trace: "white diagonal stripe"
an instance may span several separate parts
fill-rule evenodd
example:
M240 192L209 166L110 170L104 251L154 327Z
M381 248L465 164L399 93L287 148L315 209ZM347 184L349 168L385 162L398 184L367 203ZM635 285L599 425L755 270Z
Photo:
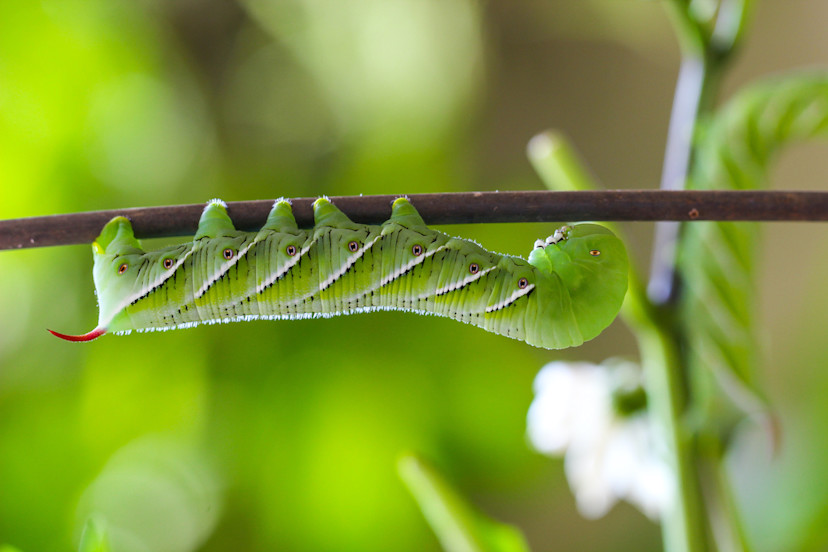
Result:
M382 287L395 280L418 264L421 263L427 258L446 248L446 245L444 244L418 257L416 257L397 270L392 274L382 279L378 287Z
M321 283L319 288L310 295L312 295L329 287L351 267L357 260L363 256L365 252L373 246L382 236L379 235L375 238L366 244L357 252L348 257L342 267L338 270L330 275L325 281Z
M431 296L441 295L463 287L477 280L489 272L498 267L496 265L480 271L475 274L470 274L460 281L448 285L438 289L432 293L423 294L418 297L420 299L424 299Z
M287 262L280 267L263 282L257 286L256 294L260 294L280 278L289 270L298 263L301 259L318 240L318 236L316 236L294 256L289 258Z
M486 312L489 313L502 309L508 306L521 297L529 293L532 289L536 288L534 284L528 284L525 288L521 289L520 288L513 292L510 297L494 305L490 306L486 308Z
M257 243L255 239L243 249L238 251L235 257L221 264L215 275L205 281L195 294L193 299L198 299L203 296L212 285L222 277L232 266L236 265L241 258L248 252L251 247Z

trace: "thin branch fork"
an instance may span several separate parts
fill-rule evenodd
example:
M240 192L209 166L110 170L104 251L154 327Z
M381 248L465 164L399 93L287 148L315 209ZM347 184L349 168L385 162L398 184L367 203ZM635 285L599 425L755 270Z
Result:
M680 191L658 190L609 190L605 191L559 191L476 192L413 194L407 196L428 224L500 223L511 222L617 221L678 221L709 220L732 221L828 221L828 192L810 191ZM121 214L131 220L138 239L190 235L194 233L204 204L121 209L5 220L0 220L0 250L91 243L110 219ZM389 218L391 202L400 195L330 197L332 201L357 223L379 224ZM262 226L273 204L272 200L228 202L228 211L238 229L247 231L256 230ZM292 199L295 216L300 227L311 227L313 223L312 204L315 198Z

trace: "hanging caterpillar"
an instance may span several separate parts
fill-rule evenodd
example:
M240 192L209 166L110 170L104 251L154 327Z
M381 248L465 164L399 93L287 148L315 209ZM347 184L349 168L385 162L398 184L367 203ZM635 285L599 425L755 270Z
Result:
M99 305L98 327L85 335L52 334L70 341L90 341L108 332L118 333L191 327L198 324L258 319L295 319L381 310L399 310L450 317L540 347L555 349L578 345L598 335L616 317L627 288L628 259L622 242L604 227L587 223L561 228L544 241L538 240L528 259L488 252L476 243L429 229L407 198L395 199L390 219L380 226L356 224L324 197L313 203L315 226L307 231L298 228L288 200L277 199L264 226L257 232L236 231L221 200L211 200L204 209L193 242L149 252L143 251L127 218L118 216L107 223L93 244L94 264L93 274Z

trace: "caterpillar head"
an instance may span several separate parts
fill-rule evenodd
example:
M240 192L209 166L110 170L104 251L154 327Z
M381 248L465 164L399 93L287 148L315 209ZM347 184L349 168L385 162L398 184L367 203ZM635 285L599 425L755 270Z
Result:
M544 241L539 240L529 257L529 262L543 273L558 277L570 296L573 311L584 341L592 339L611 323L619 311L627 289L629 264L626 250L622 242L608 228L595 224L580 224L570 227L564 227Z

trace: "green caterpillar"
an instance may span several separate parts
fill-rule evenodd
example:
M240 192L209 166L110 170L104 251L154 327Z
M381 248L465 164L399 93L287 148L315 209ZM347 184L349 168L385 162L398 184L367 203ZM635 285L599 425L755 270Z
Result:
M122 216L109 221L93 244L95 285L100 308L98 327L85 335L73 336L50 332L69 341L89 341L109 332L123 334L135 330L164 330L210 323L257 319L295 319L381 310L401 310L449 317L540 347L555 349L578 345L598 335L615 318L627 288L628 259L623 243L604 227L588 223L561 228L544 241L538 240L528 259L492 253L474 243L430 229L405 197L393 201L391 218L381 226L356 224L324 197L314 202L315 228L306 231L298 228L288 201L277 199L262 230L253 233L236 231L221 200L210 201L202 214L193 242L148 252L142 250L129 221Z

